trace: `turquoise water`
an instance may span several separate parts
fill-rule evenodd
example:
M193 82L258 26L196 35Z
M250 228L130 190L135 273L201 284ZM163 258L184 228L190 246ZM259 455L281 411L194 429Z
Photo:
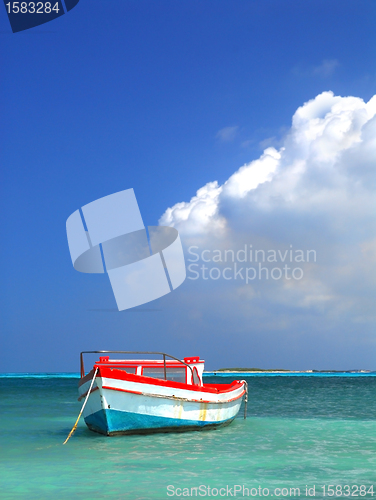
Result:
M75 421L81 406L77 401L77 379L72 375L62 378L52 374L31 378L11 376L0 378L1 408L0 498L5 500L22 499L128 499L141 500L173 498L172 492L185 493L184 498L196 498L194 487L202 487L197 496L235 497L234 485L247 488L252 498L264 498L267 494L284 498L313 498L306 494L306 487L315 489L315 498L323 498L322 485L342 485L342 497L376 498L376 376L245 376L249 385L248 419L243 421L243 407L237 419L227 428L199 433L106 437L90 432L81 420L76 432L66 445L62 445ZM225 383L240 376L206 376L206 382L219 381ZM351 485L365 485L370 492L363 497L364 488L359 491ZM242 490L236 492L236 498L243 498ZM297 490L291 493L289 488L300 488L300 497ZM374 494L368 488L373 484Z

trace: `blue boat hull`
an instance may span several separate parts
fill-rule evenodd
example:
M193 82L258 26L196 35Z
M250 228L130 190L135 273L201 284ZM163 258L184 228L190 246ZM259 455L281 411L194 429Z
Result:
M214 429L220 427L226 426L232 422L234 418L222 421L213 422L189 420L155 416L116 410L112 409L103 409L85 417L86 424L90 430L109 436L127 434L142 434L162 432L182 432L196 430Z

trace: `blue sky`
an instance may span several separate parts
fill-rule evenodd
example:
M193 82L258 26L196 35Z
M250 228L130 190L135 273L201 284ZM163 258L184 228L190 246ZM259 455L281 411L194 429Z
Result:
M65 234L65 221L74 210L100 197L133 187L145 224L156 225L169 206L190 201L198 189L215 180L222 186L241 166L259 158L266 147L287 147L292 118L297 109L327 90L338 96L352 96L369 102L375 91L375 3L368 1L168 1L81 0L72 11L53 22L12 35L4 8L0 17L2 110L1 156L2 306L1 371L76 371L80 349L160 349L182 356L197 354L207 359L207 368L223 366L276 366L295 369L326 368L375 368L374 322L367 313L342 295L336 299L348 312L333 314L333 307L295 306L301 298L297 290L296 304L275 300L275 293L263 282L258 290L239 292L236 283L187 281L176 292L130 312L97 311L116 307L107 276L77 274L72 267ZM356 249L369 246L375 223L370 208L345 216L352 221L347 228L329 204L320 215L313 205L296 207L295 218L277 208L263 224L249 223L249 206L228 204L222 199L219 210L230 222L230 233L217 244L241 248L245 243L280 248L293 242L296 248L315 244L323 262L334 254L346 262L357 262ZM345 274L345 267L329 280L368 302L375 294L370 282L336 279ZM190 243L205 245L201 233L193 236L177 217L170 222L180 229L185 250ZM348 194L346 199L339 197L347 208L362 199L362 193ZM367 166L374 151L370 146L359 159ZM363 179L374 180L374 174L364 166ZM321 230L316 230L321 220L334 221ZM316 284L324 269L310 275ZM284 236L271 240L282 227ZM321 297L333 296L327 290ZM360 276L358 267L351 272Z

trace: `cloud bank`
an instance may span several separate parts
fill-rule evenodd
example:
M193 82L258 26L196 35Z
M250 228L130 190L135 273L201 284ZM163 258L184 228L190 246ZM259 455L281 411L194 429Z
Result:
M250 317L255 328L282 329L291 332L313 332L319 327L340 342L347 336L349 344L361 343L365 349L375 348L374 324L375 270L376 258L375 211L376 125L376 95L367 103L360 98L335 96L332 92L323 92L297 109L292 118L292 124L280 148L268 147L260 157L242 166L221 186L215 180L200 188L190 201L177 203L162 214L159 224L178 228L187 249L193 245L198 255L206 248L206 257L213 256L214 250L260 249L267 251L314 250L317 259L298 263L304 275L301 279L288 279L284 274L279 280L255 278L251 281L218 279L207 285L201 278L192 282L191 290L198 294L208 286L220 294L220 309L230 317L236 313L238 329L243 329L240 318L244 319L244 331L249 330ZM223 261L206 264L222 268L229 264ZM214 304L207 300L207 307L218 311L219 303ZM264 262L270 269L276 265L272 260Z

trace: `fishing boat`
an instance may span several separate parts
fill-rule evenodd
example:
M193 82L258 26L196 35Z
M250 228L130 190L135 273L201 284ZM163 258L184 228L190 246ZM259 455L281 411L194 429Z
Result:
M109 436L124 434L140 434L160 432L179 432L195 430L214 429L230 424L238 414L243 397L247 395L247 382L234 380L231 384L203 384L204 361L197 357L187 357L182 360L161 352L109 351L83 351L80 356L81 364L81 378L79 382L79 400L84 400L83 414L86 425L91 430ZM110 354L157 355L162 359L110 359ZM101 354L90 372L85 375L83 354Z

